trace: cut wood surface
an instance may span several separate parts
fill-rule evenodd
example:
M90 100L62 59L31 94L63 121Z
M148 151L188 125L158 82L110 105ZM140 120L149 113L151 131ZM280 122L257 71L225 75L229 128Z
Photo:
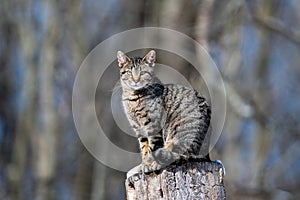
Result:
M214 199L212 200L226 199L225 187L223 182L224 178L224 169L221 163L215 162L188 162L180 164L172 165L158 173L152 173L148 175L136 174L126 179L126 194L128 200L143 200L152 199L150 200L167 199L181 200L190 199Z

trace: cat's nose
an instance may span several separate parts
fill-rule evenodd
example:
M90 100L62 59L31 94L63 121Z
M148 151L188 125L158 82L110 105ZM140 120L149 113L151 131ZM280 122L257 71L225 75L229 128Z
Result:
M134 81L137 82L140 80L140 71L136 68L132 68L132 76Z
M133 75L133 78L134 82L138 82L140 80L140 76L136 75L137 76Z

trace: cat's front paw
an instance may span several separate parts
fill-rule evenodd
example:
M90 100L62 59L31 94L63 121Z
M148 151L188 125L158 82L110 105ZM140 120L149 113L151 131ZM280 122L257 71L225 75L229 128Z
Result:
M143 172L142 164L141 164L137 166L128 171L126 175L127 177L128 178L133 176L134 175L139 174Z

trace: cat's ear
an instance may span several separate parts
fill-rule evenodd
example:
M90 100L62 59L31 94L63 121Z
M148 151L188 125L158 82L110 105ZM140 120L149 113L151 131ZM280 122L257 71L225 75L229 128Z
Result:
M130 62L130 58L124 53L122 51L118 51L117 53L118 63L120 68L121 68L125 65Z
M151 66L154 67L156 59L156 52L153 50L150 51L144 56L142 60L147 63Z

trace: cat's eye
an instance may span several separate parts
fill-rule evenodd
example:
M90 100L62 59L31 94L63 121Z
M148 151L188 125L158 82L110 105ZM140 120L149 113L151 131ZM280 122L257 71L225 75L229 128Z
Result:
M129 72L127 71L123 71L122 70L121 75L123 75L127 73Z

